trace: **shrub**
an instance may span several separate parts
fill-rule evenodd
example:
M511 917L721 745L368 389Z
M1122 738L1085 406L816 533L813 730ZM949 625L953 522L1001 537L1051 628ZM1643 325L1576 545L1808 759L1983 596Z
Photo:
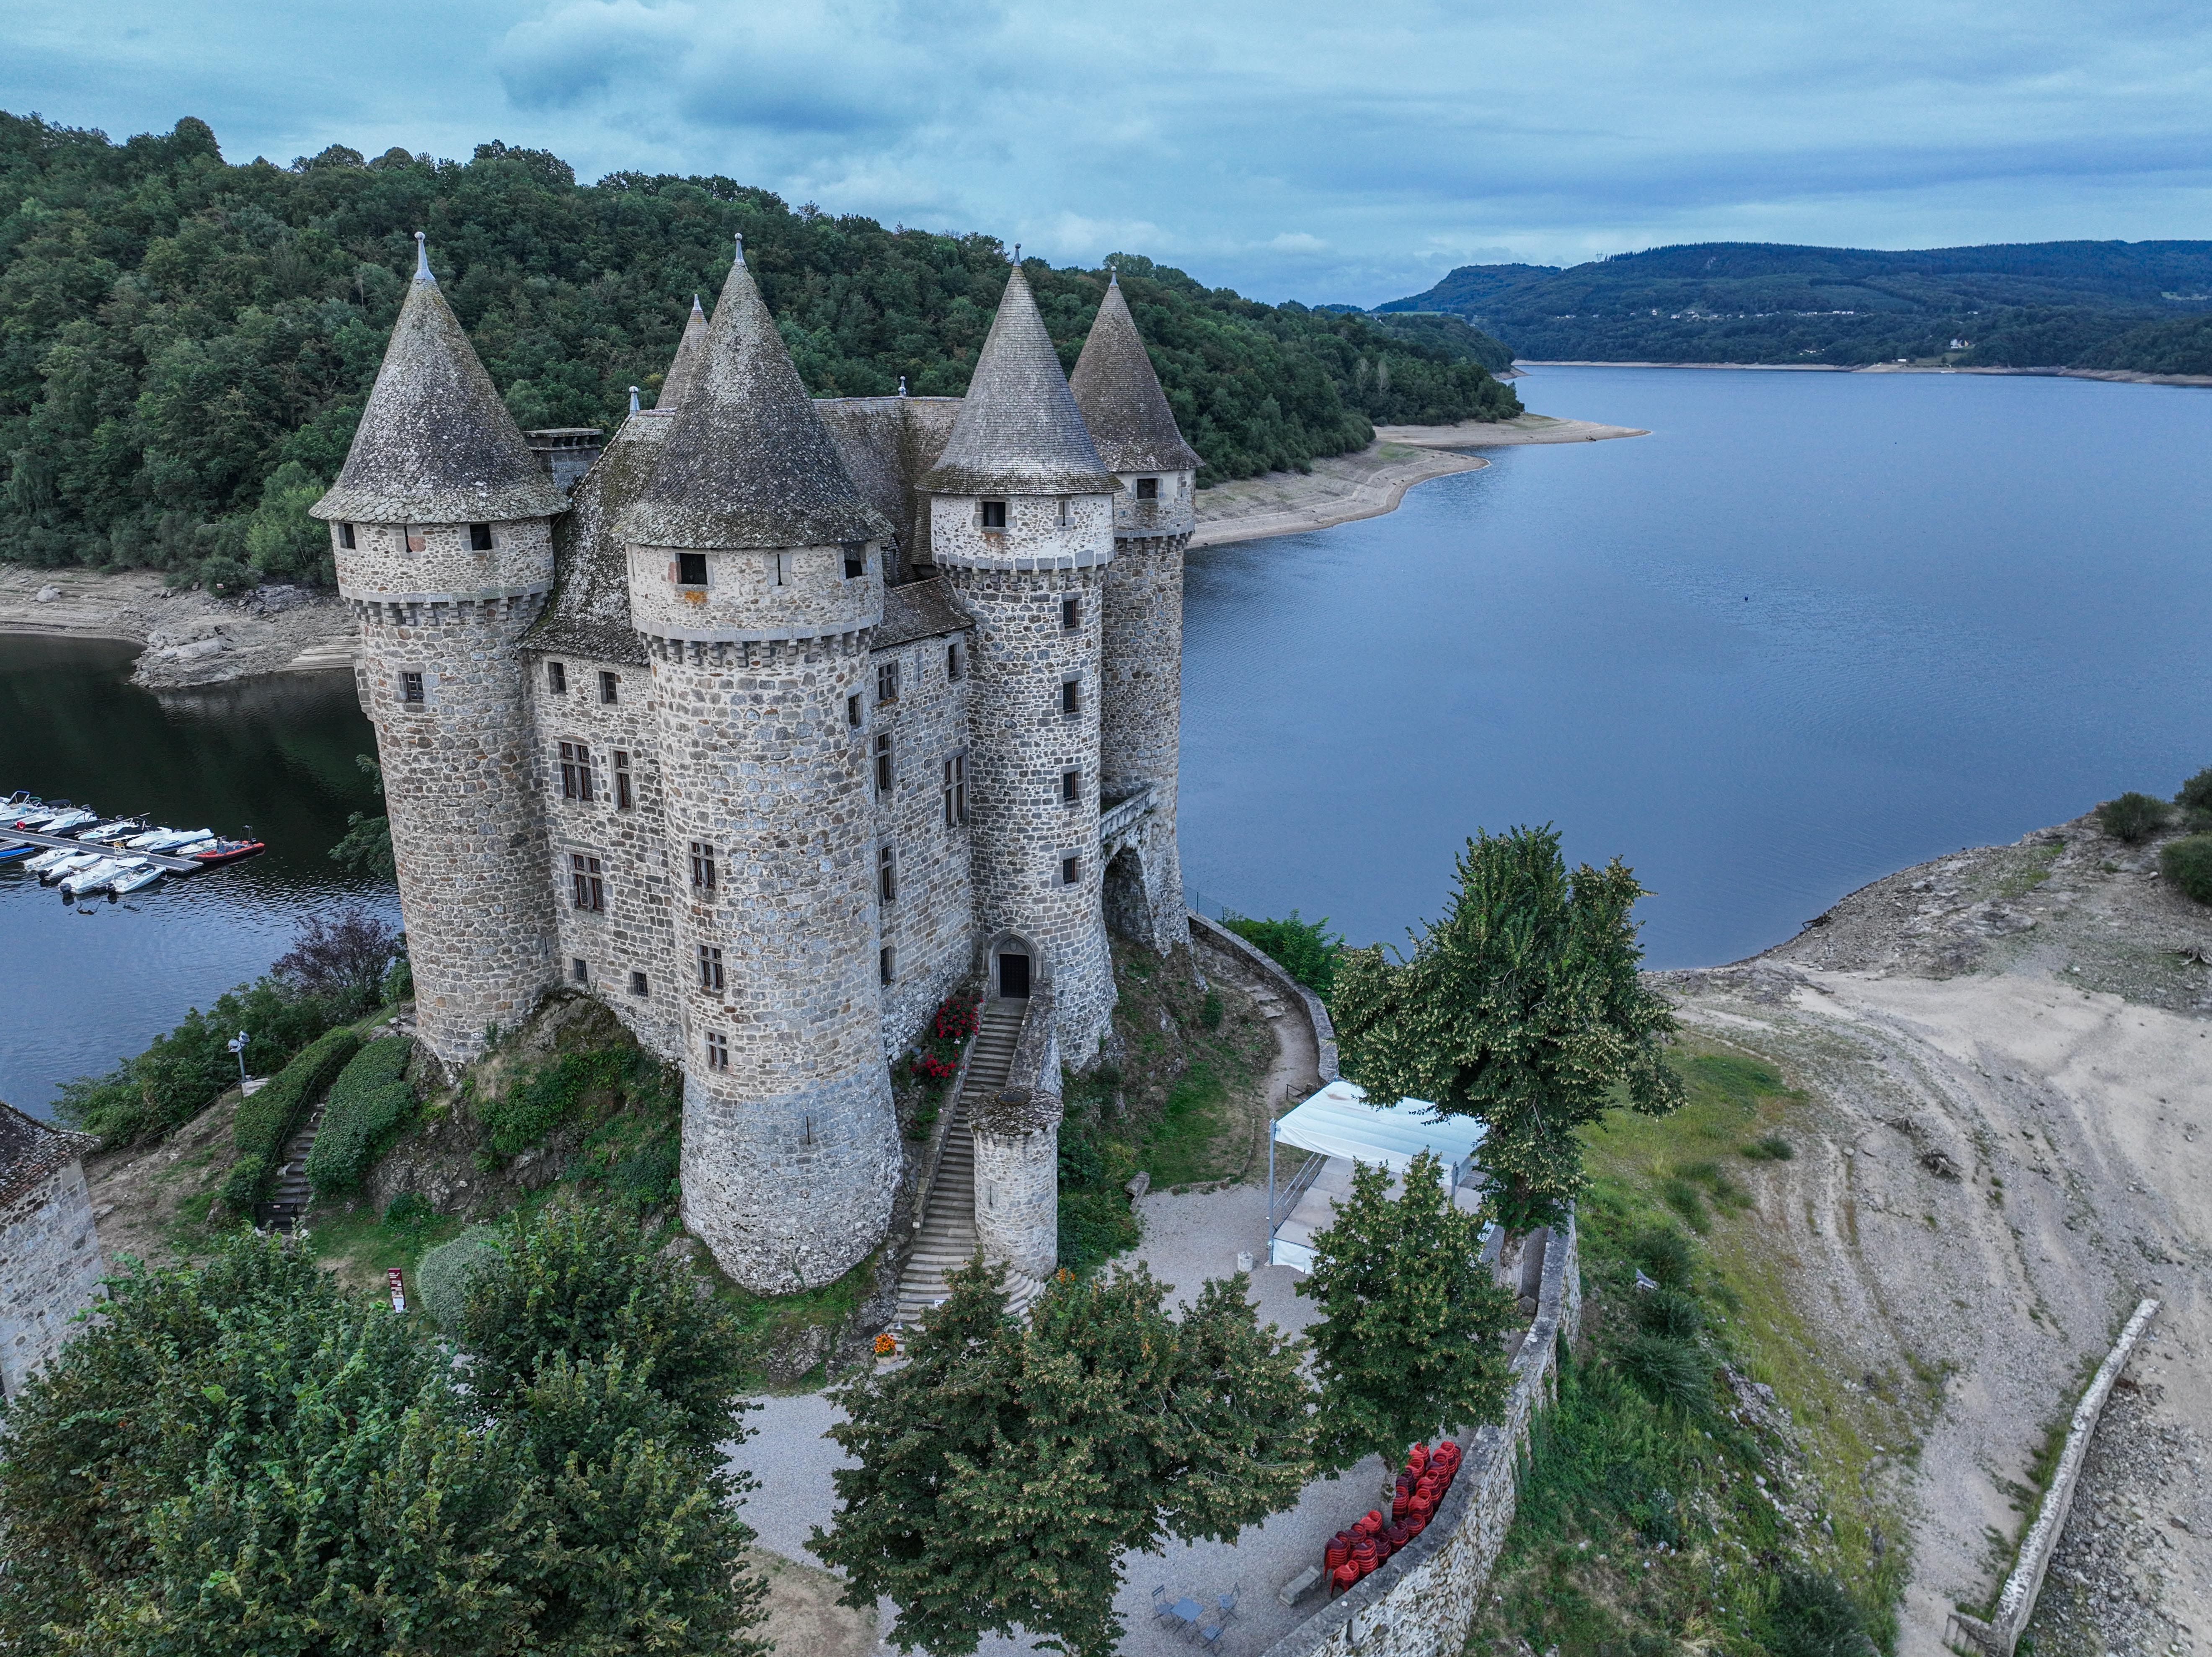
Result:
M424 1253L415 1271L415 1296L423 1313L444 1332L458 1332L472 1279L480 1268L500 1259L501 1253L497 1227L481 1225L469 1229L450 1241Z
M1286 920L1259 920L1233 915L1224 916L1224 925L1271 957L1295 979L1326 1002L1329 999L1345 939L1328 931L1328 918L1309 924L1294 909Z
M1675 1407L1689 1414L1702 1411L1710 1402L1711 1365L1703 1349L1693 1341L1645 1332L1632 1337L1620 1349L1620 1362L1625 1372L1654 1404Z
M1875 1657L1876 1648L1865 1630L1862 1614L1847 1593L1831 1577L1792 1565L1784 1569L1778 1583L1776 1599L1768 1614L1765 1643L1774 1657Z
M1768 1135L1742 1148L1742 1154L1747 1158L1761 1161L1787 1161L1794 1158L1794 1148L1789 1141L1778 1135Z
M589 1052L568 1052L519 1076L500 1096L477 1099L473 1108L487 1132L491 1150L501 1156L513 1156L543 1143L551 1133L579 1119L591 1095L611 1093L629 1077L639 1056L635 1049L610 1048Z
M2168 844L2160 852L2160 870L2163 877L2186 895L2201 903L2212 904L2212 835L2195 835Z
M401 932L383 918L362 907L353 905L328 920L313 914L304 921L289 951L276 962L271 970L276 977L299 985L306 992L343 1003L357 1014L375 1005L385 975L401 948Z
M2098 806L2094 813L2103 831L2128 844L2140 843L2166 824L2172 812L2166 803L2146 793L2130 791Z
M234 1138L239 1156L223 1189L223 1202L240 1216L248 1215L259 1199L265 1179L304 1114L361 1047L360 1036L349 1026L340 1026L313 1041L259 1090L240 1103L234 1122Z
M1695 1296L1680 1289L1663 1286L1640 1295L1636 1302L1636 1321L1646 1332L1679 1341L1693 1341L1704 1330L1705 1320L1702 1306Z
M2175 804L2194 815L2212 815L2212 766L2201 770L2183 784L2176 797Z
M386 1150L412 1113L416 1101L404 1072L411 1056L412 1042L403 1037L384 1037L364 1043L332 1083L324 1118L307 1162L306 1174L319 1194L353 1190Z
M1635 1265L1659 1284L1686 1290L1692 1285L1695 1274L1695 1250L1688 1237L1668 1227L1659 1226L1642 1231L1631 1241L1629 1253Z

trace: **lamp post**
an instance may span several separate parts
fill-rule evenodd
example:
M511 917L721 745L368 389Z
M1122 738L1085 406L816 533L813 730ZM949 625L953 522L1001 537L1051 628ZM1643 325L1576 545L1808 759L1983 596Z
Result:
M244 1052L249 1040L248 1033L241 1029L234 1038L227 1042L227 1049L237 1057L239 1063L241 1092L247 1079L246 1067Z

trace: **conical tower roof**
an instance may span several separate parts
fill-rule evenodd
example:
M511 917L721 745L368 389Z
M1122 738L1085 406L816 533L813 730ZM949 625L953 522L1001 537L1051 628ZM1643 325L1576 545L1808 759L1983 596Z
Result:
M1073 395L1021 266L1016 264L978 360L946 449L921 485L927 492L950 494L1111 494L1119 489L1118 481L1103 467Z
M697 294L676 352L666 372L654 407L659 410L680 410L685 398L696 388L708 324Z
M1183 439L1115 276L1109 284L1070 380L1071 391L1103 464L1115 473L1168 472L1198 469L1201 460Z
M890 534L890 525L858 493L800 381L740 250L703 337L697 369L648 484L620 520L617 532L626 543L708 549L815 545L878 538Z
M431 274L418 232L418 265L338 482L310 511L319 519L370 522L483 522L555 515L565 509L566 501L528 446Z

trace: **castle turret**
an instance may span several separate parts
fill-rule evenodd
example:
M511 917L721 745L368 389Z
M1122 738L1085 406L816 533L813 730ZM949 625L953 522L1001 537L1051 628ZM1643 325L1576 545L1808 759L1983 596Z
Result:
M872 782L863 715L870 631L883 616L882 547L890 526L858 495L794 369L739 251L700 350L678 406L650 480L617 526L628 561L631 621L650 659L684 1005L685 1096L682 1179L685 1221L732 1277L759 1291L787 1291L834 1281L882 1240L902 1160L881 1041Z
M1021 267L1016 263L942 458L921 482L929 500L930 558L979 622L974 641L969 772L974 889L991 988L999 994L1025 993L1032 982L1051 983L1061 1053L1078 1065L1094 1056L1107 1029L1115 996L1102 907L1099 828L1100 647L1104 583L1115 549L1113 502L1118 485L1095 451Z
M1069 383L1103 464L1120 482L1115 501L1115 556L1104 585L1100 789L1108 810L1104 907L1112 928L1164 953L1188 943L1177 847L1176 810L1184 555L1194 520L1194 479L1200 459L1184 440L1115 275Z
M418 266L339 480L311 511L331 525L340 592L359 619L364 649L358 671L362 706L375 726L423 1041L445 1060L464 1060L482 1051L488 1029L519 1023L553 979L552 928L544 902L544 832L530 785L527 716L518 642L554 585L550 523L565 502L519 431L432 276L418 232Z
M666 372L655 404L656 410L672 412L681 408L684 398L696 389L708 325L698 295L695 294L694 302L676 352Z

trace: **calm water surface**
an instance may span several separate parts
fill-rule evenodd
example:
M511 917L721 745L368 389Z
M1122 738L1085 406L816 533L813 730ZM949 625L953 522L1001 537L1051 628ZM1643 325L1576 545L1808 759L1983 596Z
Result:
M115 900L103 896L73 905L11 863L0 871L0 1099L43 1115L60 1081L111 1065L233 985L256 976L285 950L301 917L365 895L396 913L396 901L349 878L325 857L352 810L379 809L353 756L374 750L373 731L358 708L349 673L290 676L155 696L125 683L134 649L116 644L0 634L0 792L20 788L96 805L115 814L149 812L157 822L234 833L248 823L272 848L260 858Z
M1650 960L1662 966L1727 962L1790 936L1839 895L1881 874L1960 847L2012 839L2130 787L2166 794L2212 757L2212 392L2044 378L1546 368L1518 384L1536 410L1652 429L1649 438L1487 451L1490 469L1419 485L1395 513L1334 530L1194 554L1188 583L1182 828L1185 877L1206 901L1257 914L1327 915L1356 942L1389 938L1442 908L1455 853L1475 828L1554 822L1573 859L1623 856L1653 894L1638 907Z
M1625 857L1653 892L1639 908L1651 960L1663 965L1729 961L1787 936L1843 892L1917 859L2062 820L2129 786L2169 792L2212 754L2212 393L2041 379L1589 369L1538 371L1521 388L1535 409L1653 429L1647 439L1490 451L1490 470L1424 484L1384 519L1194 555L1188 587L1182 818L1185 875L1205 901L1255 913L1327 915L1357 942L1392 938L1442 906L1455 850L1474 828L1556 822L1573 858ZM228 832L250 822L275 848L250 865L75 907L21 873L0 873L0 1098L43 1112L60 1080L106 1066L282 954L300 917L362 894L325 859L349 810L374 807L352 756L373 746L347 675L295 677L160 697L126 686L129 649L113 645L0 636L0 791L19 787Z

